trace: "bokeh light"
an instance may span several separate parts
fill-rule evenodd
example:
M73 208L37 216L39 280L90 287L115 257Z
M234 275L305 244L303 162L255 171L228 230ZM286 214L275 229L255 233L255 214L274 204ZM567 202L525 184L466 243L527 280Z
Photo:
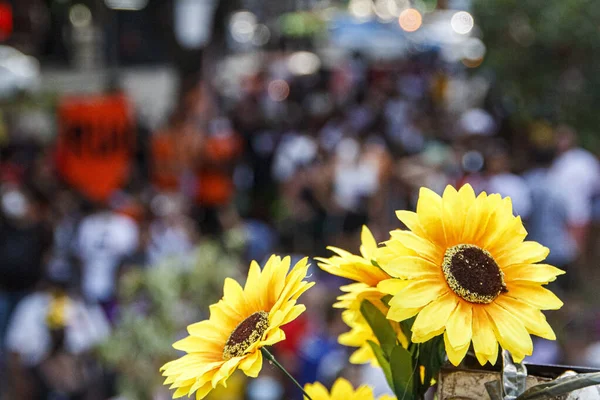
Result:
M266 25L262 24L257 24L253 32L252 43L257 46L262 46L268 43L271 37L271 33L269 29Z
M86 5L82 4L75 4L70 8L69 13L69 20L74 27L78 28L82 28L86 27L90 25L92 20L92 15L90 9Z
M452 28L456 33L461 34L468 34L473 29L474 25L474 20L472 16L468 12L464 11L459 11L454 14L451 19L450 23Z
M367 19L371 17L373 13L373 9L371 0L351 0L348 7L349 12L355 17L359 19Z
M317 72L321 64L319 57L313 53L304 51L300 51L292 54L289 58L287 63L289 71L296 75L309 75Z
M256 16L252 13L248 11L240 11L235 13L231 16L230 23L230 28L231 34L234 40L240 43L248 43L253 39L257 22Z
M285 100L289 95L290 89L289 85L286 81L281 79L277 79L270 82L267 89L268 95L273 101L280 102Z
M466 41L463 50L463 59L462 61L464 65L470 68L474 68L479 66L483 61L486 51L486 47L482 40L478 38L471 38Z
M408 32L413 32L417 30L421 27L422 23L422 18L421 13L417 10L413 8L410 8L403 11L402 12L399 17L399 24L402 29Z

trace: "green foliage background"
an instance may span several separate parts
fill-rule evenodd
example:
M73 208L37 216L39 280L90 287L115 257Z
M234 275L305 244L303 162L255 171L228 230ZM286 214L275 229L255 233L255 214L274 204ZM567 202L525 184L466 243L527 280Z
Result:
M162 387L163 379L158 370L164 363L183 355L172 348L172 343L186 334L185 327L191 323L208 318L208 306L221 298L223 283L227 276L239 280L242 260L240 254L241 248L235 240L229 240L226 246L216 242L205 242L199 245L192 255L187 257L176 257L144 270L140 269L131 270L122 278L119 295L120 319L111 336L99 349L101 357L110 368L118 372L118 390L125 398L133 400L151 399L157 391L167 391L167 387Z
M498 87L503 96L503 102L511 114L512 121L518 124L526 124L534 120L545 119L555 123L568 123L578 130L586 147L596 151L600 150L600 113L597 109L600 102L600 0L473 0L474 17L481 30L482 38L487 48L486 58L481 68L487 68L494 73Z

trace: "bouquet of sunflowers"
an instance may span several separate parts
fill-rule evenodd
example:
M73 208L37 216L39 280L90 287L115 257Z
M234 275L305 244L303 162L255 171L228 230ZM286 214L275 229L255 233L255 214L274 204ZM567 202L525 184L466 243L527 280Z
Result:
M550 340L556 338L542 311L559 309L564 303L543 286L565 272L543 262L549 250L538 243L525 240L527 233L520 218L513 215L511 199L495 194L482 193L477 196L468 184L457 190L449 185L441 197L429 189L421 188L416 212L398 211L396 216L406 228L392 231L388 240L379 246L366 226L362 230L360 256L338 248L329 248L336 254L328 259L318 259L319 267L331 274L355 281L341 288L343 293L334 307L343 308L342 318L351 330L338 338L341 344L357 348L349 360L354 363L370 362L381 368L390 387L399 400L420 400L435 382L442 365L447 361L458 366L471 349L480 364L495 364L502 358L504 366L502 379L486 385L490 398L527 400L561 395L583 387L600 384L600 374L593 373L566 377L525 389L524 380L527 376L522 360L533 352L532 334ZM210 307L210 319L188 326L188 336L173 345L187 354L164 365L161 369L176 398L194 394L200 400L219 385L225 386L228 378L238 369L250 377L257 377L265 358L284 370L266 348L286 339L281 327L298 317L306 308L297 299L314 284L305 280L308 269L307 259L303 259L290 269L290 258L272 256L262 269L256 262L251 263L244 287L230 277L225 280L223 299ZM320 383L309 384L302 388L305 398L312 400L339 399L373 399L372 389L364 385L355 390L346 380L337 380L330 392Z

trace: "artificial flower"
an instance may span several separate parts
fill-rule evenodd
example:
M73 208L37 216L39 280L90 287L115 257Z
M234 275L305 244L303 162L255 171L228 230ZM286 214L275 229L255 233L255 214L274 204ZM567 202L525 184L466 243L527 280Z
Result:
M378 344L377 339L361 313L360 306L364 300L370 301L386 315L388 308L381 300L386 294L377 289L378 282L392 278L377 265L376 254L378 247L373 235L367 227L363 226L361 236L360 256L335 247L327 247L337 255L327 258L317 258L319 267L329 273L355 281L356 282L339 288L345 293L338 297L338 301L333 307L345 309L342 314L343 321L352 329L348 332L341 334L338 339L339 343L346 346L359 348L350 356L350 363L359 364L370 362L377 366L377 361L368 340ZM406 347L408 342L398 323L391 323L397 333L399 342Z
M338 302L334 304L334 308L341 308L345 309L342 313L342 319L345 324L349 326L351 330L342 334L338 338L338 342L347 347L359 347L350 357L349 361L354 364L361 364L369 362L375 366L378 366L378 362L368 341L379 343L374 333L360 311L360 306L365 299L373 304L385 315L388 311L388 307L382 300L382 294L378 289L369 287L365 284L361 283L355 283L339 288L345 293L338 297ZM393 321L389 321L397 335L398 342L405 348L408 346L408 341L401 328L398 322Z
M373 389L365 384L354 390L350 382L343 378L338 378L334 383L330 393L322 384L318 382L311 384L306 384L304 388L305 392L314 400L374 400ZM378 400L395 400L395 397L387 395L383 395L378 398Z
M394 296L389 302L388 320L401 321L416 316L412 329L412 342L421 343L443 333L448 359L455 365L459 364L472 344L477 358L482 365L487 361L494 364L498 355L498 343L519 362L533 351L530 333L551 340L556 336L540 310L559 309L563 304L553 293L542 286L565 272L550 265L538 263L548 255L549 249L536 242L524 240L527 234L520 217L514 217L510 198L484 192L476 197L471 185L465 185L458 191L449 185L441 197L429 189L421 188L416 212L398 211L397 216L408 229L392 231L390 239L378 256L379 265L389 274L396 278L381 282L378 289Z
M272 345L285 339L285 335L281 327L295 319L305 310L305 306L297 303L298 297L314 284L305 280L308 268L307 258L299 261L290 272L290 257L282 258L272 255L262 270L256 262L251 263L244 288L231 278L225 280L223 298L217 303L210 306L210 318L188 326L189 336L175 343L173 347L188 353L176 360L167 363L160 369L166 377L165 384L170 384L172 389L176 389L174 398L196 393L196 399L202 399L218 385L226 386L227 380L238 368L251 377L256 377L262 366L262 347Z

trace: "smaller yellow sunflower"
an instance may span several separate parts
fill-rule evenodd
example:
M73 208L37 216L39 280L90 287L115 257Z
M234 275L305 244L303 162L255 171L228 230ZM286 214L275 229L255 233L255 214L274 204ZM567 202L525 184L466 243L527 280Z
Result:
M343 321L352 329L341 335L338 340L340 344L351 347L359 347L350 358L350 363L359 364L370 362L377 366L377 361L368 342L370 340L378 344L377 339L361 313L360 308L363 300L369 300L385 315L389 308L382 302L381 298L386 295L377 289L377 285L381 282L392 278L376 264L376 253L380 250L371 232L367 227L363 226L361 237L360 256L335 247L327 247L338 255L327 258L316 258L319 263L319 267L330 274L350 279L357 282L339 288L345 293L338 297L338 301L333 307L345 309L342 314ZM390 321L398 335L398 339L403 346L407 347L407 340L397 322Z
M304 389L309 396L314 400L375 400L371 386L363 385L354 390L350 382L343 378L338 378L334 383L330 393L321 383L306 384ZM378 400L395 400L395 397L387 395L383 395L378 398Z
M349 361L354 364L360 364L371 362L374 366L378 366L377 360L368 341L379 344L378 340L367 322L361 313L360 308L362 301L367 300L373 304L385 315L388 311L389 307L384 304L381 292L362 283L356 283L340 287L340 289L345 293L338 297L338 302L334 304L334 308L342 308L346 309L342 313L342 319L352 330L340 335L338 339L339 343L345 346L358 348L351 356ZM399 323L394 321L388 320L389 323L397 334L397 338L401 345L406 348L409 342L403 333Z
M363 283L370 287L376 287L379 282L391 278L388 274L379 267L373 264L376 259L376 254L378 247L374 238L368 227L363 226L361 234L361 242L360 251L361 255L355 255L347 251L331 246L326 248L337 254L328 258L316 257L319 267L330 274L346 278L354 281Z
M161 368L166 379L164 383L171 385L171 389L177 389L172 397L177 398L196 393L196 399L202 399L218 385L226 386L227 380L237 368L241 369L247 376L256 377L262 366L262 347L272 345L285 339L285 333L279 328L298 317L305 309L305 305L297 304L298 297L315 283L304 281L308 268L307 259L300 260L290 271L290 257L282 258L273 255L262 270L256 262L251 263L246 283L243 288L234 280L228 277L225 281L223 298L216 304L210 305L210 318L188 326L189 336L175 343L173 347L188 353L179 359L169 362Z

